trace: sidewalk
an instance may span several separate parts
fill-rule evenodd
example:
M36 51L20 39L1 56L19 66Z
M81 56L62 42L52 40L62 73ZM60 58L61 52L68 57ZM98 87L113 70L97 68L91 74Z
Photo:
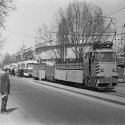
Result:
M91 91L83 89L76 88L62 85L58 84L45 81L38 81L34 80L34 82L41 84L48 85L46 86L51 86L57 88L65 90L76 93L87 96L92 97L97 99L101 99L105 101L107 101L118 104L125 106L125 98L123 97L119 97L114 95L110 95L99 92Z
M9 113L7 114L1 114L0 112L0 125L21 125L22 121L21 118L20 114L21 116L20 106L12 102L11 96L9 96L8 104L7 105L7 109ZM1 105L1 100L0 103Z
M15 101L12 94L11 96L10 94L7 105L7 109L9 113L7 114L1 114L0 112L0 125L41 125L40 123L36 123L38 122L34 120L30 115L25 112L21 106L20 104L19 106L19 102ZM0 99L0 103L1 105L1 101Z

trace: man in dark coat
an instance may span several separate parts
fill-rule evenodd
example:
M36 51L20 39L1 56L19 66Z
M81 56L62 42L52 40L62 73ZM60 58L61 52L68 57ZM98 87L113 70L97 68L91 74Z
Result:
M1 102L1 113L7 113L6 107L7 105L8 96L10 92L10 85L9 74L9 70L7 69L5 69L5 74L4 72L1 76L0 85L0 91L2 99Z

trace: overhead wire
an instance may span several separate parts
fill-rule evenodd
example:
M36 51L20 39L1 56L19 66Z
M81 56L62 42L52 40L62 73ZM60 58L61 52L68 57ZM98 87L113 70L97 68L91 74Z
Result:
M107 16L111 15L124 9L125 9L125 7L123 7L119 9L110 13L105 16Z
M27 34L24 34L13 31L7 30L3 30L6 32L14 33L15 34L24 36L28 37L37 38L39 37ZM92 35L88 35L91 36L100 36L98 34L94 34ZM112 34L107 35L107 34L102 35L105 36L111 36ZM124 26L119 26L121 27L117 27L116 29L122 28ZM118 35L122 35L124 33L117 33L119 34L115 34ZM66 35L75 35L73 34L63 34ZM82 36L84 35L76 34L78 36ZM50 32L56 34L58 32ZM113 32L112 32L110 33L115 33ZM46 43L48 43L47 41Z
M124 9L125 9L125 7L123 7L121 8L116 10L106 15L107 16L114 14ZM122 28L123 28L123 24L122 26L116 28L115 30Z
M35 36L27 34L19 33L14 31L4 30L6 32L14 33L15 34L28 37L37 38L37 36ZM125 7L123 7L119 9L106 15L107 16L114 14L124 9L125 9ZM119 33L115 35L120 35L124 34L125 36L125 33ZM123 27L124 26L120 26L120 27L115 28L118 29L119 29ZM49 43L49 41L47 42L43 42L45 43ZM56 32L50 32L53 33L58 33ZM68 35L72 35L70 34L65 34ZM96 34L95 36L97 36ZM81 36L82 36L82 35L81 34ZM93 36L94 36L94 35L93 34ZM109 36L110 36L110 35L109 34ZM54 41L53 40L53 42L54 42Z
M8 30L4 30L5 32L9 32L15 34L23 36L28 37L36 38L37 36L32 35L28 34L25 34L13 31ZM114 14L124 9L125 9L125 7L123 7L119 9L110 13L105 16L108 16ZM115 28L118 29L119 29L123 27L124 26L120 26L120 27ZM115 34L118 35L122 35L122 33L120 34ZM53 33L58 33L56 32L50 32ZM68 35L68 34L67 33L67 35ZM70 35L70 34L69 33L69 35ZM93 36L94 36L94 35L93 34ZM97 36L97 35L96 34L96 36Z
M13 31L7 30L3 30L3 31L15 34L23 36L36 38L37 36L26 34L21 33Z

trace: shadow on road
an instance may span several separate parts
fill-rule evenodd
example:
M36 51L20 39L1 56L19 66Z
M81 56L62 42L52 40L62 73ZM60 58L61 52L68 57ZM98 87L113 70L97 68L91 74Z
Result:
M10 108L6 110L9 112L9 113L14 111L18 109L19 108Z

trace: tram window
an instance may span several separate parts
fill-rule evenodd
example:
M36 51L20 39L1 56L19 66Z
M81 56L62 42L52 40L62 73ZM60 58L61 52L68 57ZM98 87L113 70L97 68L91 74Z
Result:
M27 68L33 68L33 63L29 63L27 66Z
M98 52L96 52L95 55L94 62L99 62L100 61L100 57Z
M91 54L90 52L90 57L92 61L93 63L95 59L95 53L93 51Z
M90 57L90 53L86 53L86 57L84 58L89 59Z
M100 57L101 55L101 62L115 62L115 53L113 52L101 52Z
M98 52L94 52L90 53L91 58L90 56L90 58L92 59L92 62L99 62L100 61L100 57Z

